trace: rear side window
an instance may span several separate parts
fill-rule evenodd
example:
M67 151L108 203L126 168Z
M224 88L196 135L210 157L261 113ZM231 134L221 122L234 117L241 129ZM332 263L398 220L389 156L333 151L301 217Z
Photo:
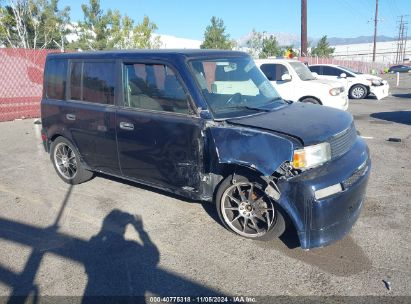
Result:
M71 99L103 104L114 104L115 76L115 62L73 62L71 65L71 72L70 76L71 84L70 90L71 94Z
M46 74L45 87L46 85L46 97L50 99L57 99L61 100L65 99L66 80L67 74L67 60L61 60L54 59L47 61Z
M260 68L266 76L268 80L273 81L281 81L282 79L282 75L287 74L289 74L288 70L284 65L280 64L262 64Z
M176 113L189 114L189 110L188 101L184 90L179 80L173 70L166 65L158 64L148 64L137 63L133 64L125 64L123 69L124 91L124 105L128 107L160 111L174 112Z

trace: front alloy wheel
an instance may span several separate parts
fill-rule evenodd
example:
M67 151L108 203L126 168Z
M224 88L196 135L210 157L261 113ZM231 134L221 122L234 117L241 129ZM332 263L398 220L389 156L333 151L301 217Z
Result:
M235 183L231 183L231 177L223 181L217 194L217 207L218 213L225 227L235 233L244 237L263 240L270 240L279 236L284 232L285 228L284 218L282 216L273 200L264 192L260 184L237 175Z
M354 85L351 90L350 94L352 99L361 99L366 97L367 93L367 88L365 86L361 85Z

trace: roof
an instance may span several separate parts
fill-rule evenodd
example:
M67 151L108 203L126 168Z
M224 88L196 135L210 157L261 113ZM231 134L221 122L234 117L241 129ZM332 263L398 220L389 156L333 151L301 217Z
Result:
M95 59L133 58L137 56L146 57L166 58L175 57L197 58L206 57L238 57L249 56L248 54L240 51L222 50L196 49L177 49L145 50L139 49L137 50L127 50L105 51L72 52L70 53L57 53L49 54L47 58L61 58L82 59L86 58Z

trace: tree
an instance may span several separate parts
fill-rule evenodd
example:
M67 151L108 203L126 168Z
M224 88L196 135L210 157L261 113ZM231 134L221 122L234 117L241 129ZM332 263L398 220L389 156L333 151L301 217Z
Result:
M89 5L83 4L81 5L84 16L83 22L79 22L77 33L79 38L77 42L72 43L71 47L82 49L99 50L107 49L109 45L109 40L112 20L113 14L111 10L106 13L105 14L101 8L99 0L89 0Z
M232 49L233 45L230 39L230 35L225 33L226 28L225 28L223 20L214 16L210 20L212 25L207 26L204 35L204 40L200 47L200 48L205 49Z
M257 58L258 58L261 52L263 44L263 34L259 32L258 32L254 29L253 29L249 40L247 42L248 52L252 57Z
M261 53L259 54L259 58L263 58L262 59L275 56L280 56L282 52L275 37L271 35L267 38L263 37Z
M150 17L145 16L142 22L135 25L134 20L127 15L122 16L118 10L113 11L109 10L105 13L101 8L99 0L90 0L89 5L82 5L82 9L84 14L84 21L79 23L79 27L78 32L79 40L71 44L71 47L86 50L122 49L141 48L158 48L162 45L159 36L154 37L154 33L158 26L148 18Z
M150 21L149 17L145 16L142 23L139 23L133 30L133 42L135 48L148 48L150 49L155 48L159 48L161 45L160 36L153 37L154 30L157 30L157 25Z
M311 50L311 55L315 56L324 57L328 57L334 53L335 48L330 47L328 42L327 40L327 36L323 36L319 41L317 44L317 46Z
M15 48L19 47L24 48L64 48L65 37L67 33L67 26L69 22L69 8L67 7L60 11L58 8L58 0L9 0L7 6L0 6L0 42L6 46Z

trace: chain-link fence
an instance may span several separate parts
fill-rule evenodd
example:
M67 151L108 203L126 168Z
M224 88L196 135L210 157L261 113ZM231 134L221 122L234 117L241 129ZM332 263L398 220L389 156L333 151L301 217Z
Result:
M358 72L365 73L377 73L379 74L384 72L384 70L387 66L386 64L375 62L368 62L360 61L346 60L330 58L316 57L300 57L299 60L303 62L307 62L309 65L316 64L332 64L341 66L346 67Z
M40 117L40 102L42 94L43 82L43 72L45 60L48 53L57 51L55 50L8 49L7 47L0 50L0 121L6 121L19 118Z
M6 48L0 49L0 121L6 121L21 118L40 117L40 102L42 94L43 82L43 72L45 60L48 53L56 52L56 50L9 49ZM381 63L363 62L359 61L341 60L331 58L311 57L302 57L298 60L312 64L334 64L344 66L363 73L382 72L385 66Z

